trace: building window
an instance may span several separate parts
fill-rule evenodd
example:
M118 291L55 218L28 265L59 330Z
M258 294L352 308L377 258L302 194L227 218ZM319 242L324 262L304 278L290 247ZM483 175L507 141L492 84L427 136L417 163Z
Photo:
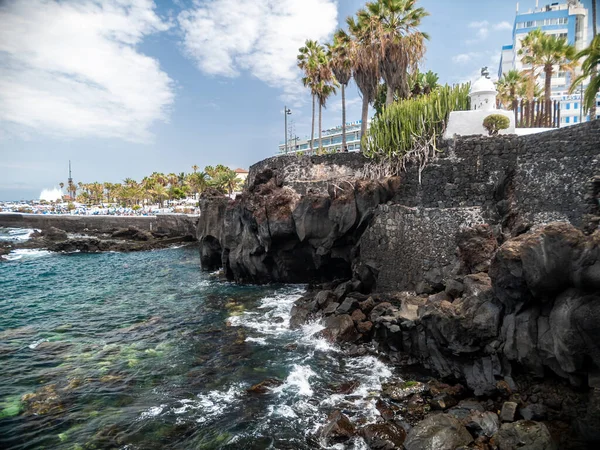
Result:
M558 20L558 24L560 25L567 24L568 22L568 18L559 18Z
M570 122L570 117L566 117L565 119L565 123L569 124Z
M574 118L574 123L578 123L578 118L576 115Z
M566 103L566 109L569 110L570 110L571 103L570 105L570 103Z
M579 107L579 105L576 101L574 104L574 109L578 109Z

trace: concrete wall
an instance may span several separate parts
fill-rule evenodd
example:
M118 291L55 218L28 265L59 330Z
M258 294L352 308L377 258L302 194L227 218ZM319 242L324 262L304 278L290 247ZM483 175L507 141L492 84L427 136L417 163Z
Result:
M155 216L88 216L50 215L4 213L0 215L0 227L7 227L43 229L54 227L70 232L82 233L87 230L106 231L133 226L145 230L166 233L173 236L191 236L196 237L196 228L198 217L179 214L163 214Z

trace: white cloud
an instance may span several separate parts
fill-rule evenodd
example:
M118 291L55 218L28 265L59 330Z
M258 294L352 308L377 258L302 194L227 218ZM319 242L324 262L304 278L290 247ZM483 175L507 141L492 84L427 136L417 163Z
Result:
M0 124L5 127L23 128L61 137L95 136L120 138L131 141L148 141L151 137L150 127L156 120L167 120L169 107L174 100L173 81L160 69L158 61L139 52L136 47L146 35L166 30L170 26L155 14L152 0L89 0L73 1L33 0L25 2L13 0L0 5Z
M475 58L479 57L481 53L475 52L471 52L467 53L459 54L453 57L452 60L455 63L460 64L469 62Z
M484 28L489 26L489 22L485 20L483 21L475 21L468 24L469 28Z
M284 91L286 99L295 100L304 90L299 81L300 73L296 66L296 59L299 49L307 39L315 39L322 42L330 38L337 26L337 6L335 0L209 0L201 2L197 1L193 9L182 12L179 16L179 22L184 34L184 50L187 56L194 60L201 71L207 74L228 77L238 77L244 70L273 87L279 87Z
M497 31L511 30L514 28L513 27L509 22L505 21L495 24L493 27L494 30Z

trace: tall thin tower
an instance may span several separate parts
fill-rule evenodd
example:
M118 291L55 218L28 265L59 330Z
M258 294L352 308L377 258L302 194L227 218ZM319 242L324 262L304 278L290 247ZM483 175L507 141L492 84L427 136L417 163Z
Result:
M69 168L68 187L68 193L71 198L71 200L73 200L75 196L75 187L73 183L71 168L71 162L69 159Z

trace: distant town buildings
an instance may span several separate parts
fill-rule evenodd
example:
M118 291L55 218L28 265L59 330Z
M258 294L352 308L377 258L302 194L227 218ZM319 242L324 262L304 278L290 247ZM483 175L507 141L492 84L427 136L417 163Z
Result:
M339 152L343 151L342 146L342 125L322 131L322 145L324 152ZM346 124L346 143L348 151L360 151L360 138L361 120ZM310 151L311 145L311 140L307 137L303 139L297 137L288 141L288 147L287 152L283 141L279 146L279 154ZM313 147L315 152L319 147L318 131L315 131L315 137Z
M522 63L519 52L523 38L532 30L540 29L545 33L567 38L568 42L579 51L585 48L591 40L590 17L588 8L580 0L564 0L540 7L539 2L536 0L536 8L521 12L517 3L517 12L513 28L513 44L503 46L498 73L499 77L513 69L520 71L529 68ZM561 126L569 125L590 120L589 116L583 115L583 108L581 102L581 91L572 95L568 93L573 77L570 73L556 70L552 77L552 100L557 100L561 102ZM540 86L544 86L544 74L540 73L538 80ZM600 94L597 100L600 107Z
M238 168L233 171L236 173L236 177L241 183L245 182L248 176L249 172L247 170L240 168Z

